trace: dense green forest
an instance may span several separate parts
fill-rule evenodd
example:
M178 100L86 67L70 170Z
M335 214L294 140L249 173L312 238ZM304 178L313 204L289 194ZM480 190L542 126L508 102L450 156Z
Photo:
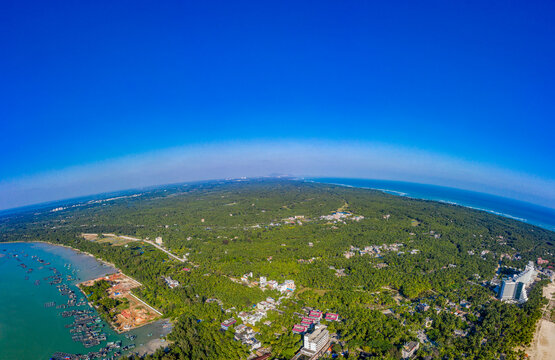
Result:
M495 299L495 288L490 282L498 269L519 268L540 257L554 263L555 233L510 219L458 206L394 196L376 191L281 179L243 181L224 181L170 186L116 196L106 199L85 200L60 206L6 215L0 218L0 241L43 241L71 246L113 263L125 273L145 285L134 292L176 322L168 338L173 345L152 355L148 359L236 359L248 357L249 349L233 339L233 332L219 330L221 321L269 297L280 298L278 291L251 287L234 280L251 271L255 280L262 276L281 282L286 279L293 279L298 286L293 296L283 300L278 312L268 311L268 325L256 324L257 337L276 359L288 359L301 347L301 336L290 332L304 306L339 313L341 321L327 323L339 340L333 349L355 359L361 356L398 360L403 343L423 337L416 358L459 359L522 358L523 352L515 349L530 343L544 300L540 290L547 280L536 283L524 305L502 303ZM165 248L189 260L184 265L145 242L133 242L123 246L84 239L82 233L126 235L151 240L161 236ZM182 284L172 290L166 285L162 276L170 276ZM322 218L338 211L346 213L345 217L333 220ZM381 247L379 254L363 251L369 247ZM427 310L417 310L417 304L429 304ZM206 299L220 299L222 306Z

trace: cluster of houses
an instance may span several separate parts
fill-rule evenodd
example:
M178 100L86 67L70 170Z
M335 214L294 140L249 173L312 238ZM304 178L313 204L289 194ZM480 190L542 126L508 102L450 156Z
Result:
M404 344L401 350L402 359L409 359L413 358L421 343L425 343L430 341L426 335L424 329L422 329L417 332L417 337L419 341L411 341ZM464 320L472 306L470 302L466 300L461 300L457 303L447 300L447 311ZM413 313L416 311L423 313L432 310L438 314L445 310L438 306L437 306L432 309L427 303L422 302L415 305L414 309L409 312ZM453 330L453 335L457 337L466 337L469 332L459 329ZM428 328L433 324L433 320L429 317L424 318L424 327ZM477 312L473 312L475 316L479 317L481 315Z
M447 311L463 320L466 320L466 316L471 310L472 306L470 302L466 300L461 300L457 303L452 301L448 301L446 305ZM429 311L430 307L427 303L420 303L416 305L415 311L424 312ZM460 337L466 337L469 332L458 329L454 329L454 335ZM434 321L429 318L430 317L426 317L424 324L426 328L430 327ZM441 307L437 306L433 310L438 314L444 311ZM478 311L474 311L473 314L476 318L481 316Z
M348 212L338 212L333 213L329 215L324 215L319 217L320 220L325 220L336 223L337 222L341 222L345 223L345 220L359 221L364 219L364 216L358 215L354 215ZM282 223L278 222L271 222L268 226L279 226L283 224L286 225L303 225L303 223L313 221L319 219L312 219L308 218L303 215L297 215L281 219Z
M338 277L340 277L347 276L347 275L344 268L338 269L337 269L333 266L329 266L328 268L335 271L335 275Z
M249 286L260 286L261 289L267 289L276 290L282 293L288 294L294 292L296 289L295 281L291 280L286 280L281 284L274 280L269 280L264 276L260 276L259 281L253 280L253 274L252 272L245 274L241 277L241 282Z
M484 257L491 252L488 250L484 250L480 252L480 256L483 257ZM467 253L469 255L475 255L475 251L473 250L468 250ZM502 254L500 259L503 259L501 258L506 257L511 258L511 256L507 254Z
M364 219L364 216L359 216L361 215L354 216L350 213L346 212L336 212L330 215L324 215L319 218L322 220L326 220L334 222L341 221L347 219L349 219L355 221L359 221Z
M243 324L242 324L235 327L235 332L234 339L241 342L241 343L250 347L251 351L257 349L261 347L261 343L255 336L256 334L252 328Z
M327 313L324 315L320 310L305 308L305 316L303 316L301 321L299 324L295 324L292 329L292 332L298 334L304 334L312 330L314 326L319 324L322 319L329 321L339 321L339 316L335 313Z
M216 298L210 298L205 301L207 303L217 303L221 308L223 305L223 301L220 300Z
M295 324L292 330L295 333L304 335L304 344L301 352L306 355L311 354L313 355L323 350L326 345L329 345L329 333L325 325L320 324L320 320L333 321L339 321L339 316L335 313L323 313L317 309L307 308L303 308L304 314L296 314L302 317L300 324ZM253 351L261 347L261 343L256 337L257 333L251 327L264 318L268 310L276 310L281 301L268 297L267 299L256 304L254 310L247 312L243 311L237 314L244 324L236 325L237 320L233 317L228 319L221 323L221 329L228 330L235 325L235 332L234 339L246 345ZM271 321L264 324L270 325Z
M344 257L348 259L357 255L369 255L375 257L380 257L385 252L395 252L399 255L406 253L400 249L405 244L399 243L394 243L392 244L387 244L366 246L362 249L351 245L350 250L343 252ZM421 251L417 249L413 249L408 252L413 255L417 254Z
M303 225L303 223L308 222L320 220L326 220L335 223L340 222L344 224L346 223L345 220L358 221L363 220L365 216L358 215L354 215L348 212L335 212L329 215L324 215L314 219L309 218L304 215L297 215L284 218L279 221L273 221L266 225L262 225L258 224L248 227L244 227L244 230L248 230L250 228L267 228L276 227L284 225ZM231 213L230 216L234 216ZM208 230L210 228L205 228ZM264 210L261 212L265 212Z
M468 313L472 306L470 302L466 300L462 300L457 303L451 301L447 301L446 307L448 311L458 317L462 318ZM425 312L429 310L430 306L425 303L420 303L416 305L415 310L419 312ZM437 305L434 309L437 315L444 310Z
M313 257L309 259L299 259L296 261L300 264L310 264L314 262L316 260L320 258ZM309 243L309 246L311 246L312 243Z
M302 225L304 221L310 221L310 219L305 219L305 216L303 215L297 215L295 216L290 217L283 219L283 220L285 224L295 224Z
M291 293L295 291L296 290L296 286L294 281L292 280L286 280L282 283L280 285L277 281L273 280L269 280L268 281L266 277L261 276L259 280L259 284L260 288L264 289L267 288L274 290L276 290L282 293Z
M240 341L245 345L249 346L251 350L255 350L261 347L261 343L256 337L256 332L250 327L244 324L240 324L235 327L235 333L234 337L236 341ZM221 323L221 328L226 331L230 329L234 325L236 324L236 320L234 318L230 318Z
M247 324L254 325L259 321L266 317L267 313L265 311L257 309L252 311L247 312L243 311L238 313L238 317L245 323Z
M260 302L255 305L256 309L266 312L266 311L275 310L280 303L280 300L275 300L271 297L267 297L265 301Z
M175 280L168 276L163 276L164 280L169 287L173 289L174 288L178 287L181 284L176 280Z
M235 334L234 336L235 340L240 341L245 345L249 346L251 350L255 350L261 347L260 341L256 339L256 333L249 325L253 326L267 316L267 311L273 310L277 310L277 307L281 302L270 297L269 297L267 299L256 304L253 311L246 312L242 311L236 315L242 320L243 324L235 326ZM221 328L226 331L236 324L237 320L232 317L221 323ZM221 301L217 299L208 299L216 302L221 303ZM264 325L269 325L272 323L268 321Z
M280 300L275 300L269 296L265 301L261 301L255 305L253 310L248 312L244 311L239 312L238 316L243 322L247 324L254 325L261 320L267 316L267 311L273 310L277 310L277 306L280 304Z

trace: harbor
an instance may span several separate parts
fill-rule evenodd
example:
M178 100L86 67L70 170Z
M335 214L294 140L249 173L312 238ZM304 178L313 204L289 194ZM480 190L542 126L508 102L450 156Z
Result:
M77 283L117 273L116 269L96 261L94 258L68 249L46 244L28 243L0 244L0 270L6 275L0 281L0 286L7 290L0 303L5 310L0 316L0 327L8 330L0 332L0 344L3 350L3 358L10 359L118 359L121 355L133 353L155 339L160 341L161 332L156 330L157 324L146 324L143 329L119 334L91 307L85 296L77 287Z

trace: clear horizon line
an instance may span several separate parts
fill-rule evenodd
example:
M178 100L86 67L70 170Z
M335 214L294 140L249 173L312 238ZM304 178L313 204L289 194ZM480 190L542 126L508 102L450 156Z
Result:
M301 174L305 177L337 177L399 181L442 186L494 195L555 209L555 179L545 178L496 167L490 164L481 164L411 148L394 147L381 143L325 142L318 141L275 142L252 141L244 143L230 142L197 146L187 146L134 155L17 178L0 180L0 210L12 209L46 202L148 187L217 179L268 176L265 174Z

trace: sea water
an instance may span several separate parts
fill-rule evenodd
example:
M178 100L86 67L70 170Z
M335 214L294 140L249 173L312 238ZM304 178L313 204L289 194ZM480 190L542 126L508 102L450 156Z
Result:
M60 294L56 286L50 284L46 277L53 275L51 268L56 268L64 278L62 284L68 285L78 295L78 299L84 297L77 287L77 283L106 275L117 271L116 269L97 261L94 257L64 247L41 243L0 243L0 360L34 360L49 359L55 351L76 354L85 354L106 346L106 342L122 340L123 346L133 343L137 345L136 350L141 349L140 345L167 333L168 326L161 328L160 321L129 332L137 336L133 342L122 334L117 334L104 321L102 330L107 336L107 340L94 347L86 348L79 342L73 341L70 329L64 326L73 322L73 317L63 318L61 312L77 308L57 309L56 306L45 307L46 303L54 301L57 305L66 303L68 298ZM42 259L50 265L41 264L33 256ZM25 264L28 268L22 268L19 264ZM67 280L67 275L71 276L74 280ZM79 308L88 309L88 304ZM33 272L27 272L31 267Z

